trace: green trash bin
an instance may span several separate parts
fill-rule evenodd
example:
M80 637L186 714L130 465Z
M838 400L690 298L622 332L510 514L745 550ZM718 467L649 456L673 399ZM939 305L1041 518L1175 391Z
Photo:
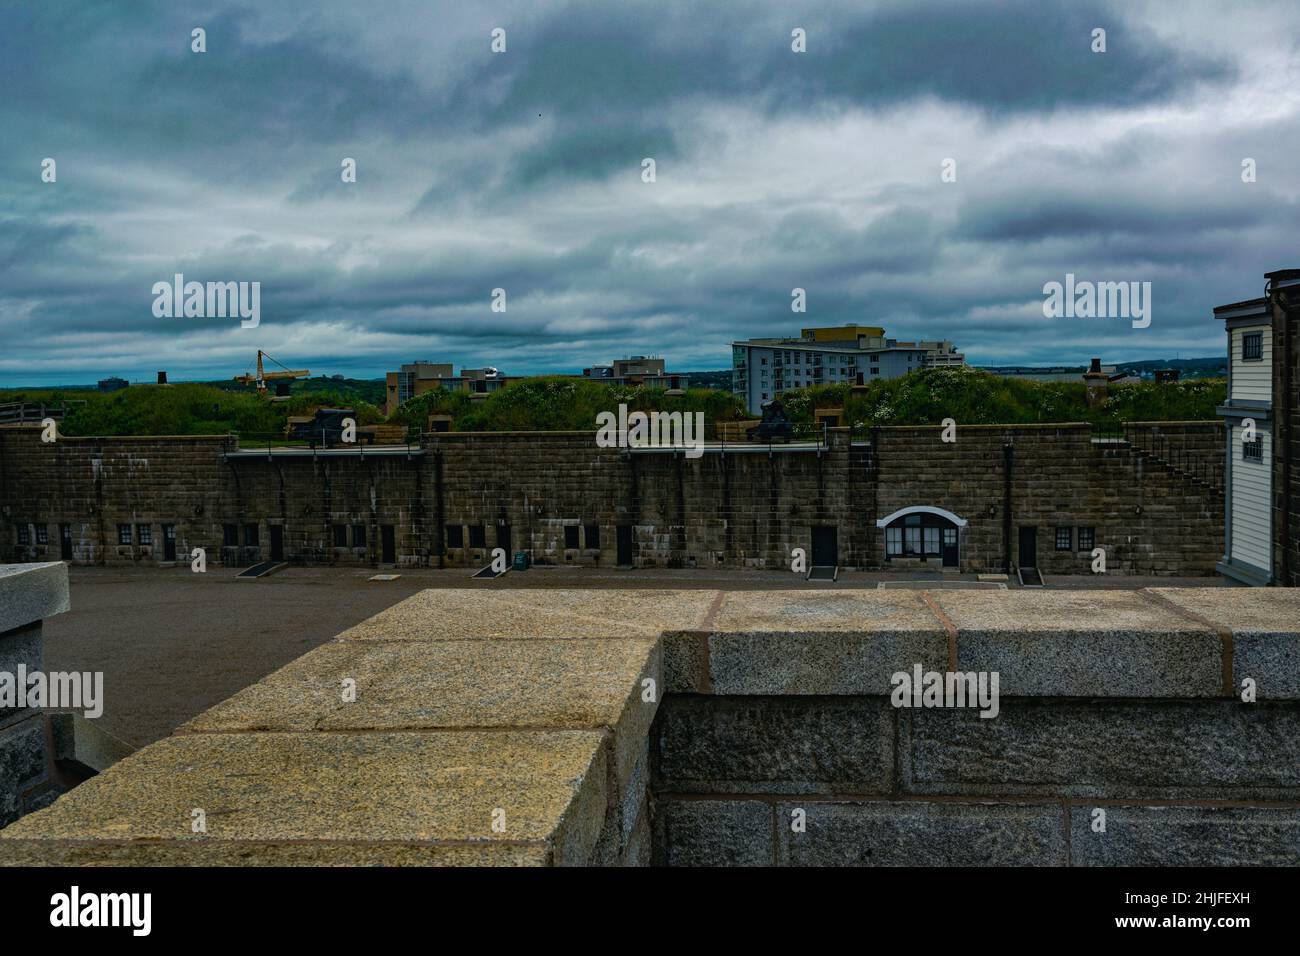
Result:
M529 565L529 561L528 552L524 551L516 551L514 554L513 569L517 571L526 571Z

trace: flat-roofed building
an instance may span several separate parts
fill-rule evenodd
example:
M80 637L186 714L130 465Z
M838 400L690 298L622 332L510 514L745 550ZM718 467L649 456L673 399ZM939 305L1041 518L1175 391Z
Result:
M965 358L950 341L902 342L885 337L883 328L850 324L846 326L802 329L799 338L764 338L733 342L733 393L741 396L751 414L761 414L762 404L790 390L831 383L863 384L877 378L894 378L928 367L965 365Z
M686 376L666 371L665 360L659 357L633 356L628 358L615 360L612 365L600 365L582 369L582 378L614 385L628 385L661 388L672 390L685 389L690 385Z

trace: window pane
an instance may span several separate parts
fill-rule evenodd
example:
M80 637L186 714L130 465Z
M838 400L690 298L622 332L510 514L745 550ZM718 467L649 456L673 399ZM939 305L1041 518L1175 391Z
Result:
M939 535L940 529L937 527L924 527L925 551L926 555L936 555L940 553L939 542Z
M916 526L910 526L905 528L906 553L910 554L917 554L921 553L921 528Z
M902 530L900 527L892 526L886 528L886 533L887 555L902 555Z

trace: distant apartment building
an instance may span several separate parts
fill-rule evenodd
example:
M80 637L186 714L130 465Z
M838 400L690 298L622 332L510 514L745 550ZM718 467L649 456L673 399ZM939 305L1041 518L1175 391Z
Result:
M965 366L965 358L950 341L926 341L904 342L887 338L883 328L849 324L844 326L802 329L799 338L753 339L733 342L733 393L742 397L751 414L759 414L763 402L776 398L786 391L816 385L838 383L863 384L877 378L895 378L923 368Z
M467 391L474 397L484 397L514 380L501 374L496 368L462 369L458 375L454 373L452 364L444 364L418 361L413 363L402 365L399 371L386 373L385 413L389 414L404 402L436 388Z
M581 375L585 379L599 381L605 384L640 386L673 390L683 390L689 387L686 376L665 371L665 359L656 357L633 356L629 358L616 360L612 365L603 365L584 368Z
M1224 555L1217 569L1231 578L1252 585L1300 586L1300 554L1297 550L1300 527L1297 512L1300 501L1300 481L1295 462L1300 445L1295 432L1300 420L1296 339L1300 336L1300 269L1267 273L1266 296L1214 308L1214 318L1226 325L1228 352L1228 398L1218 411L1227 424L1225 528Z

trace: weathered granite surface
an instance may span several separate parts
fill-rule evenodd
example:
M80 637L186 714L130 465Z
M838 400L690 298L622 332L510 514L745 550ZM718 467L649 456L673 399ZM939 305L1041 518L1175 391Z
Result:
M323 865L797 865L1227 863L1300 865L1300 704L1293 596L1217 589L1146 592L919 592L495 591L424 591L293 662L0 833L0 864ZM945 670L954 655L961 669L1000 668L1003 698L996 718L954 708L895 709L888 694L892 671ZM1243 674L1260 682L1261 701L1244 703L1234 691ZM1089 828L1098 805L1109 815L1103 840ZM191 832L195 808L206 811L207 832ZM355 681L356 700L344 700L344 681Z
M0 634L66 611L70 608L67 568L61 561L19 564L0 564Z

